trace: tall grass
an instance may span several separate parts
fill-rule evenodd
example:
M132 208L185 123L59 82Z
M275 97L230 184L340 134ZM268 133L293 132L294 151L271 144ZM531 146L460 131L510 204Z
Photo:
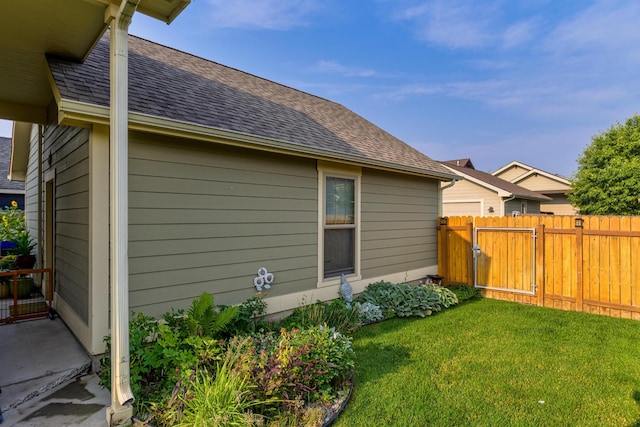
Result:
M353 345L357 355L354 392L351 401L336 423L336 427L377 425L394 426L447 426L462 425L495 426L619 426L640 425L640 322L522 305L485 299L468 303L426 319L394 319L364 328L355 334Z

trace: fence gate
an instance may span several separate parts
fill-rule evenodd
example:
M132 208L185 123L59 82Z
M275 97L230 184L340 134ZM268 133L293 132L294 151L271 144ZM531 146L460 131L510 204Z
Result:
M474 229L473 236L474 287L485 289L511 292L517 294L536 295L535 261L536 257L536 228L501 228L479 227Z

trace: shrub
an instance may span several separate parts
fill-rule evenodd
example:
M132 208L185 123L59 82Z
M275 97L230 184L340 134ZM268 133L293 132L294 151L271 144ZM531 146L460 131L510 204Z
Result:
M235 369L253 380L255 387L255 397L263 401L277 399L290 409L295 409L297 402L312 403L320 400L327 401L332 400L334 387L347 378L355 364L355 356L349 340L334 329L320 326L314 326L309 328L288 330L283 328L279 334L269 333L258 336L232 339L229 344L229 348L241 355L238 359Z
M238 313L225 327L223 331L224 336L228 338L238 335L250 333L261 330L268 330L272 326L267 322L260 319L266 314L267 303L263 300L262 294L258 294L244 302L238 307Z
M435 311L441 311L440 298L436 292L422 285L418 286L407 284L394 284L387 282L381 281L370 284L363 293L356 298L356 302L362 303L367 302L380 306L385 318L395 317L410 317L415 316L424 317L430 315Z
M475 287L468 285L447 285L446 288L455 293L460 303L461 302L473 299L480 295L478 291Z
M357 313L362 324L369 324L378 322L384 320L384 316L380 307L377 305L370 302L355 302L353 306Z
M231 307L220 310L215 307L212 295L206 293L194 300L186 316L184 310L172 311L164 314L161 322L140 312L131 316L129 327L130 376L132 392L137 397L136 404L137 412L145 412L149 402L162 400L163 396L170 394L177 381L191 369L197 368L204 369L210 368L220 359L223 349L216 335L235 315L236 307ZM104 357L100 361L101 374L101 386L110 387L111 383L110 337L105 337L106 348Z
M288 329L295 328L303 328L322 325L326 325L334 328L341 333L346 334L350 334L356 331L362 324L359 314L355 308L346 304L344 300L340 299L336 299L329 303L318 301L312 304L303 305L295 309L292 314L283 319L280 323L281 326Z
M436 284L425 284L423 286L431 290L437 294L439 298L440 303L443 307L448 308L454 305L458 305L458 299L456 294L450 290L440 285Z
M249 426L260 425L261 417L252 413L251 408L264 403L252 398L252 386L246 377L239 375L231 369L239 354L227 352L224 361L218 364L212 375L205 370L191 371L189 377L181 380L177 383L173 393L167 402L161 405L155 405L155 414L153 418L157 426L195 427L213 425L220 426Z

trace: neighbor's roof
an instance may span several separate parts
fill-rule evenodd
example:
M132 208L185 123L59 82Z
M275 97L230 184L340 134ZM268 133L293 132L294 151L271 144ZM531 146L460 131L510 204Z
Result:
M22 182L12 181L8 180L11 158L11 138L0 137L0 190L24 190L24 183Z
M459 166L461 167L475 169L475 168L470 158L462 158L464 159L459 159L443 161L442 163L444 163L455 166Z
M129 36L129 99L130 123L135 121L136 112L142 121L145 117L162 118L161 125L181 129L186 124L198 126L200 134L222 130L230 139L250 135L252 144L258 147L276 147L287 152L336 159L417 173L449 180L455 176L438 163L340 104L183 52L172 49L134 36ZM109 107L109 39L107 34L98 43L85 62L81 64L47 58L58 93L59 110L85 108L108 118L108 111L103 108L96 110L94 106Z
M545 176L549 178L568 185L570 184L569 178L559 174L548 172L543 170L518 161L512 161L492 173L494 175L499 176L503 172L511 168L520 168L526 170L519 176L514 178L512 182L518 182L527 177L533 174L539 174Z
M509 193L510 197L514 196L520 198L538 200L552 200L552 199L540 193L530 190L497 177L491 174L468 167L461 167L448 162L443 162L443 164L454 172L461 175L470 181L489 187Z

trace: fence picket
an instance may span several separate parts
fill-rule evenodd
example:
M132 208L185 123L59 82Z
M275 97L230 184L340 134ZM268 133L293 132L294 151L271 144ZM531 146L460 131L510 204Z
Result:
M575 229L575 217L563 216L527 215L518 217L449 217L447 226L441 226L438 235L439 252L438 257L439 271L448 283L474 284L472 254L474 227L484 228L477 232L477 244L482 248L476 267L479 284L488 283L500 289L481 289L484 296L558 308L640 320L640 256L640 217L583 216L583 229ZM535 256L527 234L521 231L490 230L490 228L535 228L537 236ZM536 295L530 296L531 268L535 268ZM531 265L534 256L536 265Z

